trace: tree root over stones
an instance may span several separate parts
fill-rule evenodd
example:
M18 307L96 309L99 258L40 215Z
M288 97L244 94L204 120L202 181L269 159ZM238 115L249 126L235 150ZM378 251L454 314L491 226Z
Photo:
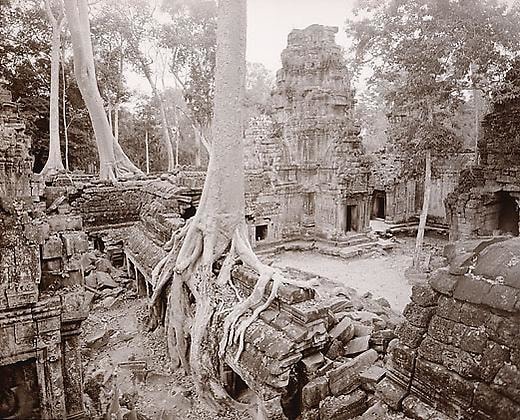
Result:
M162 321L166 324L170 356L174 364L180 364L186 373L192 374L200 398L211 407L217 409L227 405L242 409L248 407L235 401L228 395L220 378L220 361L224 359L228 346L238 346L233 361L238 362L244 349L244 340L247 329L274 300L282 283L308 288L311 284L284 278L282 273L262 263L251 248L247 236L247 227L244 222L235 227L231 239L222 234L225 229L209 231L195 221L195 217L176 233L168 244L172 248L167 256L158 263L152 274L152 281L156 284L150 305L150 313L153 327ZM250 295L244 298L234 284L231 275L232 268L238 260L259 273L259 278ZM213 271L213 263L228 250L217 277ZM224 289L229 291L233 300L239 302L229 311L229 298L226 305ZM226 226L218 221L213 220L212 226ZM166 308L164 304L166 291L169 287L168 298ZM264 300L267 291L269 296Z

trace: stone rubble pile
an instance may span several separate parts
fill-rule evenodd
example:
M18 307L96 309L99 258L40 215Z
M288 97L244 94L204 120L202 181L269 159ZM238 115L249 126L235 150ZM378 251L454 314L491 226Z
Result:
M276 300L248 329L245 335L245 349L238 363L233 365L233 347L227 360L230 366L240 372L248 383L253 382L257 393L271 396L273 401L277 400L286 414L298 412L304 420L356 418L377 402L374 396L376 386L386 375L384 361L396 336L394 331L401 318L390 309L390 305L383 299L373 300L370 296L360 297L351 289L341 288L328 295L319 292L313 287L303 288L282 284ZM239 267L233 273L237 286L248 294L257 280L257 275L245 268ZM323 280L297 270L287 269L283 272L292 278L304 279L313 285L313 280L322 284ZM281 413L273 409L268 418L284 418Z

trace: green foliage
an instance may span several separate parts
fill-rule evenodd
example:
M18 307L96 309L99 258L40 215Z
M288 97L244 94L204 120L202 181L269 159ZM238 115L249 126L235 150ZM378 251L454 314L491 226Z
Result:
M357 17L347 23L348 31L353 39L358 63L369 62L374 72L368 84L379 84L385 87L383 95L391 120L391 137L402 154L412 162L419 162L424 151L428 149L435 155L444 156L460 150L461 140L454 117L459 112L464 100L464 92L475 86L487 92L503 78L518 45L519 35L513 12L496 0L388 0L381 3L363 0L356 11Z

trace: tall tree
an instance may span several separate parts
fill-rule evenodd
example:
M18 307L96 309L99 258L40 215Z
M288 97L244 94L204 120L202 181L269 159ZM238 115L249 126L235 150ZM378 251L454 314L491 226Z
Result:
M213 406L236 404L225 391L219 372L225 353L236 349L235 358L239 359L244 347L244 336L247 329L272 302L282 281L295 284L259 261L249 243L245 218L244 177L242 116L245 75L246 0L220 0L218 8L217 53L215 83L213 138L208 169L199 207L196 213L172 239L170 253L152 270L156 287L151 301L152 319L162 320L166 289L170 288L165 310L168 341L172 362L180 361L184 369L194 377L200 398ZM258 272L260 277L251 294L246 299L236 296L237 302L230 303L229 312L218 309L218 302L229 301L229 296L234 296L230 274L237 259ZM218 276L213 273L214 262L224 257ZM271 285L266 302L263 297Z
M74 58L74 70L78 85L88 110L95 134L99 158L99 171L101 179L112 180L122 176L130 176L142 173L127 157L119 144L115 139L103 107L103 101L99 92L96 76L90 32L89 13L87 0L65 0L65 13L71 35Z
M50 101L49 130L50 137L48 159L41 173L42 175L47 176L64 170L61 154L60 143L59 114L59 94L61 37L64 21L64 14L62 2L53 2L50 0L45 0L44 4L49 21L52 27L51 56L51 68Z
M398 122L391 125L392 135L401 153L417 165L423 165L424 183L423 208L421 214L414 257L414 267L419 266L431 188L432 158L445 156L459 149L460 139L454 126L452 117L463 102L463 92L475 87L470 78L476 78L478 74L470 72L470 68L479 68L478 77L482 90L502 79L517 48L519 31L510 8L496 0L481 0L477 1L461 0L388 0L381 2L361 0L356 11L357 17L348 23L348 29L354 40L357 56L360 62L369 60L374 72L371 83L383 81L388 88L384 96L390 112Z

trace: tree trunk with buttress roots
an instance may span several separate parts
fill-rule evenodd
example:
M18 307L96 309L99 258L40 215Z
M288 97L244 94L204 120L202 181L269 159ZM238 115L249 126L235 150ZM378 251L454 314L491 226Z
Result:
M50 106L49 125L50 140L49 145L49 153L47 161L40 175L47 176L55 174L65 169L62 162L60 146L59 123L59 81L61 37L64 19L62 8L59 12L56 18L49 0L45 0L45 6L48 17L52 27L51 62Z
M115 141L112 131L103 107L103 101L99 92L96 77L90 33L88 10L87 0L64 0L65 11L71 35L74 59L74 71L81 94L88 110L94 131L99 157L100 179L113 180L119 177L131 176L143 173L130 160L123 151L119 143Z
M245 78L246 0L220 0L218 9L216 82L215 92L214 133L206 179L197 213L175 234L167 245L171 249L166 257L159 262L152 272L152 282L155 286L150 306L152 324L156 325L164 320L170 356L173 363L180 363L186 372L191 374L201 401L216 409L228 406L245 407L232 399L225 390L219 372L221 362L231 355L237 363L244 348L244 337L247 329L273 301L282 282L302 286L299 282L284 278L280 272L260 262L249 244L245 214L243 147L241 113ZM259 273L259 278L250 295L244 298L239 295L231 277L231 269L238 260ZM213 271L213 264L223 256L223 263L217 275ZM223 297L232 299L222 308Z

